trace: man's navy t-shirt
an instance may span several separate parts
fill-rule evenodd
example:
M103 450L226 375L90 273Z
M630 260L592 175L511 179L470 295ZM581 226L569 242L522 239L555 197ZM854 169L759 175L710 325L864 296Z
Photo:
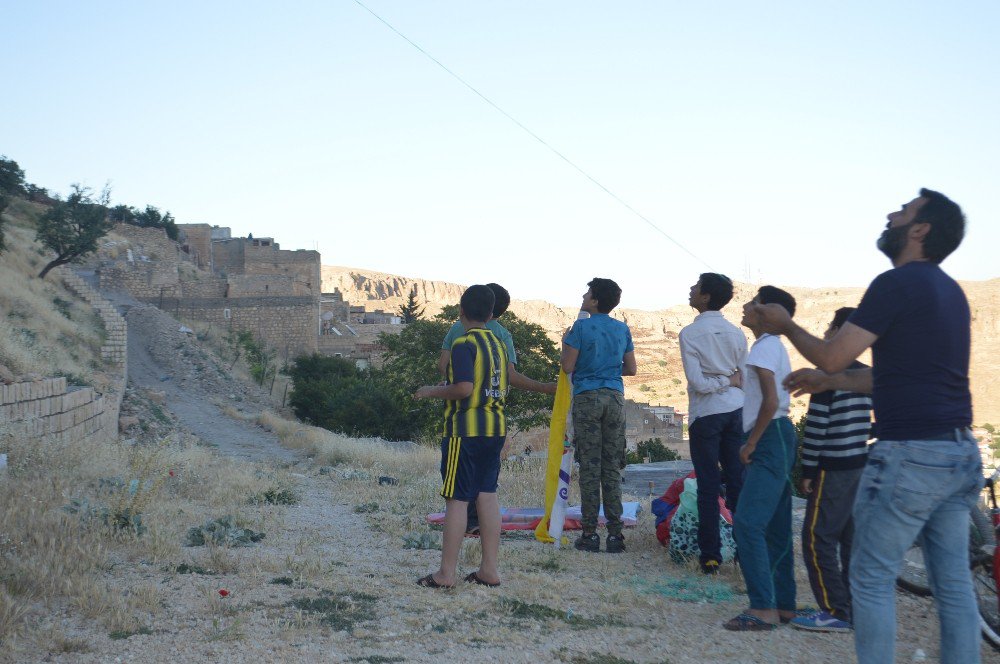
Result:
M972 425L972 411L968 377L970 348L970 312L967 300L960 286L933 262L915 261L881 274L870 285L850 322L878 336L873 346L873 361L875 432L878 438L890 440L917 439Z

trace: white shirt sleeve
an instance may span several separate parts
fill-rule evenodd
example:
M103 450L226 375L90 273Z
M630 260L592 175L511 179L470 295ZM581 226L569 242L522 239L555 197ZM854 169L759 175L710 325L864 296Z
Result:
M679 340L683 368L688 382L689 390L698 394L709 394L718 392L730 387L729 376L714 375L706 376L702 371L698 353L685 336L681 333Z
M760 343L755 344L751 349L746 361L747 365L766 369L777 375L781 372L781 350L780 342L777 337L768 337Z

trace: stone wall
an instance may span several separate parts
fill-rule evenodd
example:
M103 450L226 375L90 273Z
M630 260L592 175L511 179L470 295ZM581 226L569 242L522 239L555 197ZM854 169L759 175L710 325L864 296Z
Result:
M321 291L321 259L317 251L297 250L293 251L276 249L275 247L262 247L247 245L245 249L245 258L244 275L282 275L301 285L308 292L318 295Z
M212 226L208 224L180 224L178 227L182 249L186 251L195 265L202 269L211 269L211 254Z
M229 275L228 279L229 285L229 297L238 297L263 295L268 296L306 296L311 295L309 291L295 282L293 277L289 275L250 275L244 274L242 275Z
M113 230L114 234L124 239L126 243L115 246L113 253L101 250L100 285L102 289L126 291L138 297L154 297L177 288L180 282L179 271L180 253L177 244L168 238L163 229L138 227L127 224L117 224Z
M96 435L111 439L117 436L119 415L127 377L127 324L112 304L105 300L79 277L66 268L60 268L59 273L66 286L90 304L101 318L105 331L105 339L101 349L102 362L112 377L104 394L98 394L94 388L67 386L65 377L46 378L35 381L14 383L0 387L0 422L7 434L37 438L47 438L73 443Z
M10 434L35 438L50 438L67 442L80 441L100 433L117 434L117 408L113 418L109 415L111 404L91 387L67 389L65 377L5 385L0 388L0 422L9 423L7 429ZM112 418L115 424L109 430L108 423Z
M102 297L81 278L67 268L63 268L60 273L61 278L66 286L93 307L101 319L105 332L105 340L102 346L102 361L114 368L114 375L124 381L127 374L126 368L127 356L127 324L125 320L118 312L115 306Z
M180 295L184 298L224 298L228 291L228 283L225 278L217 277L200 277L195 280L190 279L180 282ZM167 297L176 297L176 293L168 293Z
M279 249L278 245L273 243L261 244L265 240L256 240L245 238L236 238L228 240L212 242L212 265L215 272L225 275L231 279L236 275L263 277L282 277L297 285L295 290L288 293L299 295L312 294L317 296L321 289L321 265L320 254L315 251L299 250L291 251ZM262 288L257 294L263 293Z
M164 298L161 303L158 298L139 298L164 310L178 318L205 322L234 331L249 331L277 351L281 357L294 357L299 354L317 352L318 314L318 300L314 297L257 297L217 298Z
M112 265L102 266L99 273L101 289L127 292L136 297L144 298L157 297L162 293L169 295L175 295L180 287L175 264L172 275L164 271L162 266L150 263L126 264L119 263Z

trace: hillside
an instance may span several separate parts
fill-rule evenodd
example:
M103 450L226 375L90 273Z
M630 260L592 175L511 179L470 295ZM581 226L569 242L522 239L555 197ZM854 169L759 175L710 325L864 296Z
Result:
M673 406L684 413L688 408L677 340L677 333L694 318L694 311L685 303L677 303L658 311L627 309L616 310L615 315L631 326L636 346L640 373L635 377L626 379L627 396L635 400ZM972 310L972 359L971 378L976 424L1000 421L1000 381L996 370L1000 353L1000 278L982 282L962 282ZM427 315L438 313L444 305L457 303L463 289L462 285L394 275L350 267L322 266L323 292L331 292L336 286L352 304L363 304L370 309L394 310L403 304L414 286L419 300L426 302ZM798 301L797 321L816 335L823 332L837 307L857 305L865 289L856 287L798 288L784 286ZM561 307L544 301L514 299L510 310L521 318L539 323L554 340L576 318L577 306L575 301ZM733 300L723 311L727 318L739 325L742 304L752 299L757 287L739 282ZM807 362L790 348L793 367L807 366ZM793 404L796 412L802 412L806 400L800 399Z

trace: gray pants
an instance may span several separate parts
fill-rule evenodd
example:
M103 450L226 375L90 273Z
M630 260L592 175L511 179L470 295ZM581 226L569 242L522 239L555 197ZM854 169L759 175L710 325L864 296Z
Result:
M594 533L598 527L599 510L603 499L608 535L620 535L622 531L621 471L625 466L625 428L624 395L614 390L602 388L573 396L572 411L576 457L580 465L579 478L582 517L581 523L584 534Z
M854 532L852 514L855 497L863 468L851 470L820 471L813 483L813 489L807 499L807 505L802 534L803 557L814 596L821 609L842 620L851 621L851 599L849 581L850 554Z

